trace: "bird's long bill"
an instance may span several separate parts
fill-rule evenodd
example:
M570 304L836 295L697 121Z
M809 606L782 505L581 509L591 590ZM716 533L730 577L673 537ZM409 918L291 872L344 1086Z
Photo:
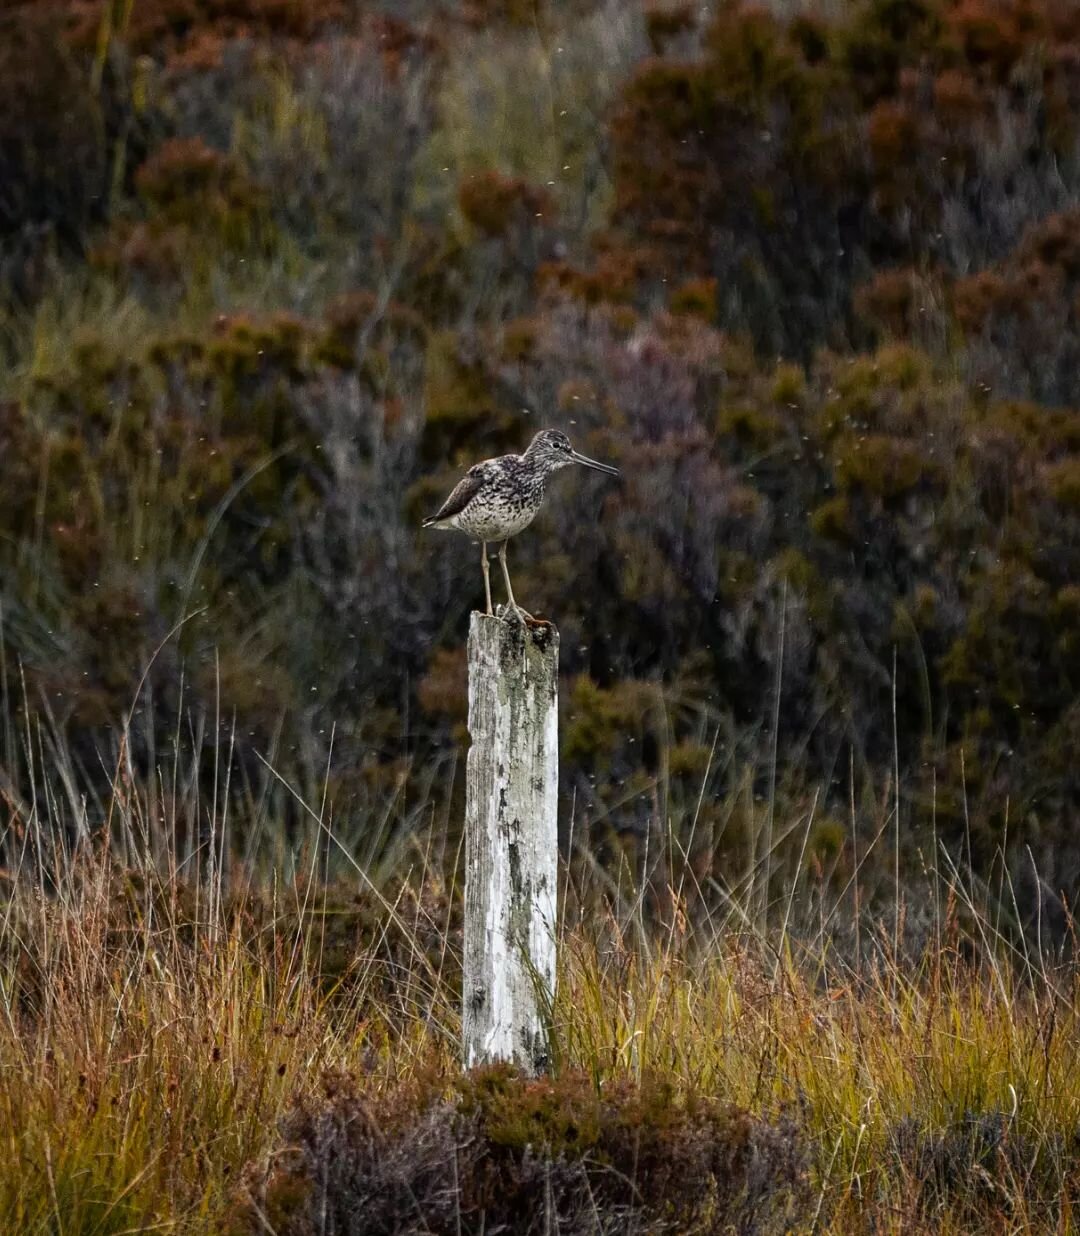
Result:
M576 451L571 451L571 457L577 463L613 476L619 476L620 472L617 468L594 460L581 454Z

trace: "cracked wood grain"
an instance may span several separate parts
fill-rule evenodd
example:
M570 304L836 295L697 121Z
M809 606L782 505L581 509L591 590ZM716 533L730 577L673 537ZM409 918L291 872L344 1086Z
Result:
M466 1067L503 1060L536 1074L549 1066L548 1016L555 983L558 749L557 716L558 634L553 626L530 626L473 612L468 643L470 748L467 759L463 1051Z

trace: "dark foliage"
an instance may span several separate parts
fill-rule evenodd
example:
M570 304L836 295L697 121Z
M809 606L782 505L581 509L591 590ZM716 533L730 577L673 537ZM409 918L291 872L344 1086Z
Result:
M563 630L563 785L600 857L638 862L671 820L695 817L695 870L703 877L748 868L750 816L768 793L794 818L818 795L824 820L845 816L900 770L905 868L917 871L937 839L985 871L1003 844L1021 914L1059 926L1080 879L1073 837L1080 787L1073 751L1080 731L1078 330L1076 9L1058 1L865 0L826 18L724 2L707 22L684 5L654 6L641 15L639 63L619 82L592 149L560 152L558 174L580 162L610 169L611 205L597 217L567 211L565 187L537 167L448 165L446 66L511 45L538 55L512 4L381 13L348 5L156 0L133 7L21 5L14 40L0 41L0 245L24 307L7 315L0 338L17 374L0 404L0 589L5 657L23 668L30 713L44 709L93 777L146 664L155 657L128 751L147 766L179 709L236 720L235 760L246 777L272 747L290 778L326 782L337 812L349 818L394 800L411 769L437 798L463 735L462 652L468 610L483 594L473 546L418 529L469 462L524 445L540 423L565 427L581 449L622 467L622 485L562 475L539 522L510 547L517 592ZM851 873L852 844L827 826L807 857L841 885ZM587 6L536 10L537 32L593 19ZM105 303L147 322L136 338L114 333ZM25 720L12 675L4 699L10 737ZM63 314L83 279L88 304L74 331ZM43 255L64 235L56 280ZM204 733L208 766L220 735Z
M1062 1151L1062 1147L1042 1146L1026 1135L1016 1117L997 1110L980 1113L967 1112L939 1130L931 1130L914 1120L905 1120L890 1131L888 1148L894 1170L902 1181L906 1195L903 1204L911 1222L928 1223L948 1207L974 1230L983 1230L988 1221L1004 1221L1011 1209L1010 1184L1023 1181L1028 1197L1027 1221L1055 1227L1070 1203L1048 1179L1055 1175L1046 1162Z
M42 289L46 262L51 252L83 253L91 229L108 217L118 194L128 186L131 171L161 126L160 119L138 92L137 70L123 51L89 63L68 43L63 6L44 3L17 3L0 14L0 226L0 293L30 302Z
M628 86L612 125L617 193L614 217L632 247L645 236L654 249L653 278L690 270L717 280L719 322L728 329L749 332L760 352L808 358L821 341L838 347L866 342L850 306L853 287L893 264L961 274L1006 254L1027 222L1076 196L1076 105L1080 95L1080 71L1073 53L1078 26L1074 8L1054 0L1032 5L872 1L851 6L829 25L810 16L788 21L750 4L725 3L707 34L704 55L691 61L659 58L643 66Z
M559 1232L742 1233L749 1235L788 1231L808 1219L811 1203L805 1156L796 1125L787 1118L772 1126L710 1098L690 1096L678 1100L665 1082L647 1080L639 1087L621 1081L598 1090L583 1076L529 1082L500 1067L382 1098L368 1098L347 1079L330 1080L323 1103L301 1103L283 1130L291 1149L277 1160L264 1180L250 1174L258 1208L238 1204L233 1230L256 1232L266 1220L283 1236L323 1232L330 1236L361 1231L386 1236L409 1233Z

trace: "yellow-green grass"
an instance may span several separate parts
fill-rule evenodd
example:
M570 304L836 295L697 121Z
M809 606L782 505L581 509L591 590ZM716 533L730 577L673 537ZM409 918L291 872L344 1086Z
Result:
M456 1094L459 969L455 889L428 870L392 893L303 882L230 893L211 880L200 889L176 876L123 869L104 852L70 861L43 887L28 847L0 921L0 1230L27 1234L227 1230L286 1144L281 1124L298 1099L319 1104L326 1073L346 1072L363 1095L405 1106L421 1093ZM683 925L677 900L666 929L595 910L591 925L568 928L561 941L558 994L552 1012L557 1076L584 1077L594 1089L663 1079L679 1097L705 1094L770 1121L792 1119L806 1148L808 1195L795 1229L838 1231L1073 1231L1069 1200L1077 1185L1080 1078L1074 974L1012 957L982 919L983 946L961 932L947 900L940 927L918 963L894 960L887 928L861 965L833 957L825 941Z

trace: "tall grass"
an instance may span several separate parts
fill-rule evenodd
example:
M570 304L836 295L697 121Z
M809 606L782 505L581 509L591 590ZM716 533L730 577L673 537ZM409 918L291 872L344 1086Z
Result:
M323 1079L344 1074L366 1102L389 1103L403 1123L421 1125L432 1092L464 1103L458 1075L461 879L459 846L447 812L426 804L384 849L358 829L339 837L332 805L313 788L285 787L271 766L261 792L236 792L227 745L220 753L216 793L199 798L197 767L183 763L183 741L147 776L121 737L107 800L86 802L77 763L44 728L28 727L21 749L35 790L23 801L7 783L0 949L0 1229L19 1233L266 1230L259 1199L297 1127L293 1112L334 1108ZM579 831L563 874L558 994L552 1012L557 1081L540 1108L527 1083L516 1083L527 1134L501 1109L499 1138L527 1137L557 1158L567 1134L559 1103L580 1104L579 1080L596 1095L633 1093L662 1079L676 1106L703 1094L786 1130L804 1157L802 1188L772 1227L763 1210L744 1231L1073 1231L1080 1104L1075 968L1014 931L946 856L928 868L922 922L909 933L905 890L897 890L900 922L853 879L833 895L805 862L763 888L761 870L709 889L684 853L691 821L678 821L650 859L602 867ZM239 812L282 811L287 801L303 824L267 818L263 833L280 838L268 854L236 846ZM777 847L809 835L813 816L771 820ZM401 1231L430 1230L403 1215Z

